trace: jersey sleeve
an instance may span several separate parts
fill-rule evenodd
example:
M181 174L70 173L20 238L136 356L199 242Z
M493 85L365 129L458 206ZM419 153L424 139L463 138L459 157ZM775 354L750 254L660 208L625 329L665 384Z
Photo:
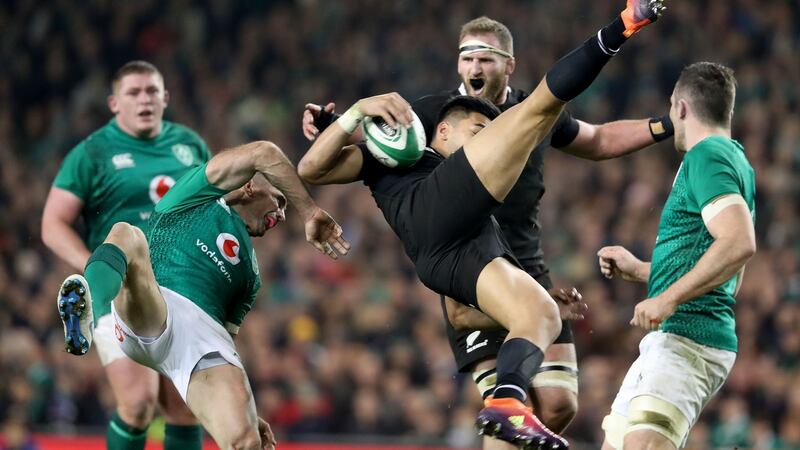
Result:
M565 109L561 114L554 125L550 140L550 145L555 148L562 148L571 144L577 136L580 128L578 121Z
M205 203L211 200L215 200L225 195L228 191L219 188L209 183L206 174L207 162L202 165L194 168L184 174L158 203L155 208L155 212L159 213L174 212L185 210Z
M702 146L695 148L685 156L688 171L687 176L687 182L689 195L699 210L703 209L708 203L720 196L727 194L737 194L744 195L739 176L732 162L725 157L724 153L715 148L713 144L701 144Z
M373 179L378 175L379 171L386 169L372 154L367 147L365 142L357 144L362 154L362 165L359 173L357 179L362 180L366 185L370 185Z
M91 186L94 172L93 167L93 163L86 150L85 144L81 143L70 151L65 158L53 182L53 186L70 192L81 198L84 202L90 197L91 191Z

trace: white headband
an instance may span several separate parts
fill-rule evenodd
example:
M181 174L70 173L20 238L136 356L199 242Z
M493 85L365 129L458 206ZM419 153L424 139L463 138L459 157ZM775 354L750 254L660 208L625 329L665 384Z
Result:
M511 53L496 47L477 39L473 39L461 43L459 47L460 55L467 55L479 52L491 52L505 57L512 58L513 56Z

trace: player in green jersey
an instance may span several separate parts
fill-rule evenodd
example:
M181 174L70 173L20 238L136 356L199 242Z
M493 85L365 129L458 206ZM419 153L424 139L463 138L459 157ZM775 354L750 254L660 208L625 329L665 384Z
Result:
M121 348L131 359L157 370L171 379L192 411L223 450L273 448L274 440L267 424L257 417L253 396L232 338L252 305L260 285L257 259L249 236L260 236L283 220L287 198L304 220L306 239L322 252L335 259L349 250L349 244L342 238L340 226L311 199L291 164L278 147L268 142L254 142L219 154L206 164L193 169L180 179L155 208L147 238L140 229L123 222L115 224L103 243L91 254L83 276L73 275L65 280L59 293L59 310L68 333L67 343L71 353L84 354L92 342L88 328L93 301L102 304L116 297L124 279L131 295L117 298L112 302L112 313Z
M701 62L685 67L672 93L670 116L674 125L676 150L685 154L663 210L651 263L642 262L622 247L604 247L598 253L601 271L606 276L648 283L648 298L636 305L631 324L652 331L640 342L640 355L630 368L603 424L606 435L603 449L675 449L683 446L702 409L723 384L733 366L737 349L733 306L746 263L756 250L754 226L755 190L754 172L740 144L731 138L731 123L735 93L735 80L731 69L715 63Z
M57 174L45 206L42 221L42 239L50 249L74 268L82 270L91 252L102 243L114 223L123 221L144 229L155 205L182 174L210 160L210 152L201 138L189 128L161 119L169 98L162 77L155 66L142 61L132 61L121 67L112 79L112 94L107 99L114 118L70 151ZM155 372L128 359L121 350L114 332L109 300L94 305L94 341L118 405L107 429L107 448L114 450L140 450L144 448L147 427L153 417L158 398L166 423L165 450L200 450L202 430L171 384ZM83 239L73 227L79 216L83 217L86 234Z

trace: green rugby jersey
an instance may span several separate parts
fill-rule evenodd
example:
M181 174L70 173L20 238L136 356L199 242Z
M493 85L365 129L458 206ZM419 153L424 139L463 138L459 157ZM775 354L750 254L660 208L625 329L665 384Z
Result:
M652 258L648 297L652 298L662 293L672 284L691 270L713 242L713 238L706 228L701 215L702 209L713 200L725 194L739 194L744 198L755 221L755 183L754 172L745 155L743 147L736 141L722 136L712 136L696 144L685 156L676 176L672 189L663 211L658 230L658 235ZM661 324L661 330L686 337L707 346L736 352L738 343L735 331L734 295L738 279L736 275L712 291L679 306L674 314Z
M86 229L84 240L90 252L102 243L113 225L118 222L126 222L145 230L154 206L184 173L210 160L210 152L204 141L194 132L188 128L165 120L159 135L151 139L139 139L124 132L113 118L108 124L96 131L71 150L65 158L53 183L55 187L71 192L84 201L82 213ZM95 319L110 313L110 303L104 305L93 304Z
M146 231L146 225L154 206L174 183L179 178L190 169L210 160L210 152L201 138L191 130L181 125L164 121L161 133L153 139L138 139L124 132L113 118L109 123L95 132L70 151L64 160L54 181L54 186L71 192L83 200L84 205L82 213L86 227L85 241L90 252L102 243L114 223L123 221L139 227Z
M255 300L261 284L255 252L244 223L236 211L228 206L222 197L227 192L209 184L205 172L206 164L193 169L180 179L156 206L150 221L148 238L153 270L159 285L174 291L191 300L229 331L235 334Z

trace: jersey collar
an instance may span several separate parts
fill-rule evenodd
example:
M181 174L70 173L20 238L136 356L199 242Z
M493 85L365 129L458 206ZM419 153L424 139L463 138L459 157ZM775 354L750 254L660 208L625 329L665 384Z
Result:
M466 91L464 83L462 82L459 87L458 90L459 94L462 95L468 95ZM507 95L508 94L510 95L512 92L512 90L509 85L506 88Z

